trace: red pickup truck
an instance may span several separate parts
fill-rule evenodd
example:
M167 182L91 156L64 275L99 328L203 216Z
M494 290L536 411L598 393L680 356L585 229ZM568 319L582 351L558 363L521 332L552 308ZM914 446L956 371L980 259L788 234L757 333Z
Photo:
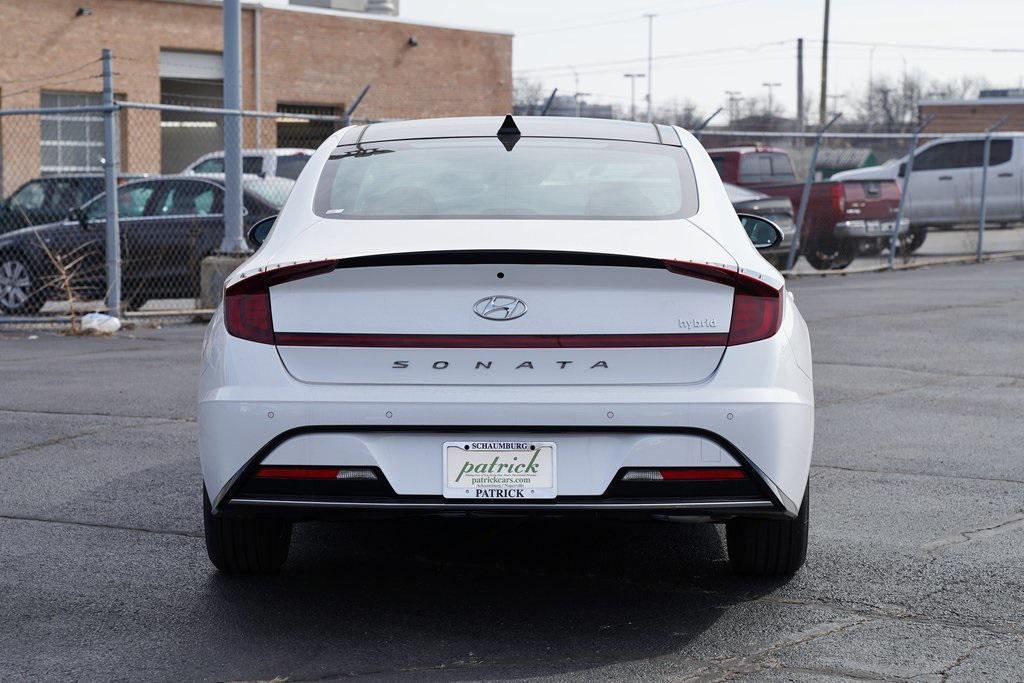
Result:
M861 250L868 252L886 247L893 229L900 196L899 184L892 180L868 181L825 181L812 184L800 242L800 251L814 268L821 270L842 269L849 265ZM784 150L761 146L711 149L707 149L723 181L751 188L772 196L787 197L792 201L795 216L798 211L804 184L797 181L791 159ZM905 220L900 232L905 233L909 227L909 221Z

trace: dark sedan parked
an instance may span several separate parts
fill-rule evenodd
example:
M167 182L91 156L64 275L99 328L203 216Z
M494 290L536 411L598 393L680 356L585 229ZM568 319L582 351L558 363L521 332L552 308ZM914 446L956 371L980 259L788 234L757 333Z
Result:
M789 247L795 233L795 225L791 201L785 197L773 197L754 190L730 184L723 183L729 198L737 212L757 215L773 222L783 231L783 240L772 249L761 252L764 257L777 268L781 269L785 267L788 255Z
M61 220L71 208L78 207L104 191L104 177L98 175L73 175L36 178L24 183L7 198L0 203L0 234L26 227Z
M200 261L219 249L224 231L223 202L223 176L155 177L126 183L118 189L122 258L122 291L127 308L138 308L151 298L188 298L198 296ZM49 298L67 298L60 261L77 298L102 298L106 292L105 255L105 195L100 195L80 208L70 210L68 218L58 222L21 229L0 236L0 312L30 314L38 311ZM288 179L248 177L243 178L244 229L261 219L278 213L294 182Z

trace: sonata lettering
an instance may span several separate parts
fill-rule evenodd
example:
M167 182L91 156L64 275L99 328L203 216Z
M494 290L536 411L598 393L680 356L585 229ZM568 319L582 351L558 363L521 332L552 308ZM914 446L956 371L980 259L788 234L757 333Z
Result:
M519 370L532 370L537 369L534 361L525 360L516 364L510 364L512 369ZM494 366L494 360L486 361L472 361L474 370L491 370ZM406 360L394 360L390 368L403 370L412 368L412 361ZM443 370L453 368L452 363L444 360L437 360L430 363L434 370ZM551 362L560 370L566 370L577 361L567 360L559 360ZM601 360L590 364L587 369L609 369L608 362Z

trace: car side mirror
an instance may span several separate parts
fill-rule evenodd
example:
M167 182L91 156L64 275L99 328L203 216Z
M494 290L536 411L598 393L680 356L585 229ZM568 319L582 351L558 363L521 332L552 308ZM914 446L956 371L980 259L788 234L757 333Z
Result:
M906 170L907 164L904 162L900 164L898 171L898 177L903 178L906 174Z
M277 215L273 215L262 219L253 224L249 229L247 233L247 241L254 250L260 247L266 239L273 227L277 219Z
M783 231L773 222L758 216L740 213L738 216L754 247L759 250L769 249L781 243L784 237Z
M88 220L85 211L80 207L72 207L68 212L67 217L69 221L77 222L83 230L88 229Z

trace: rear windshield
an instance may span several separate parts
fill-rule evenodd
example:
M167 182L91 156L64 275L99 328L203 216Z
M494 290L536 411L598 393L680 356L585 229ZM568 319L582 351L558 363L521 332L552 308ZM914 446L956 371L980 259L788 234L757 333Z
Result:
M495 137L395 141L338 146L326 165L318 186L314 209L319 216L340 219L398 218L443 219L472 218L561 219L661 219L691 216L698 210L696 183L688 156L681 148L667 145L605 140L548 138L520 138L510 151Z

